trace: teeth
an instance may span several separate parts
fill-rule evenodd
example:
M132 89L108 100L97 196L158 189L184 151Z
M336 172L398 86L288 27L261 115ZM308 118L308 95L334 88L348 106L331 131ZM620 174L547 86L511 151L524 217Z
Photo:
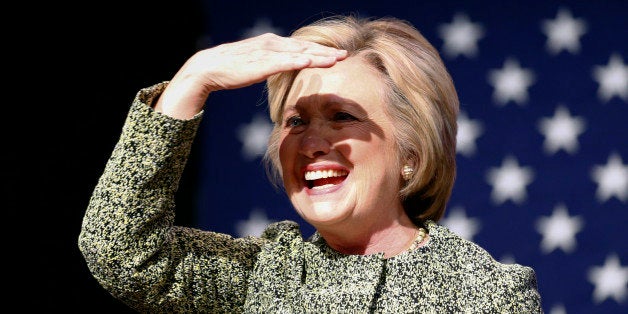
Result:
M348 174L347 171L341 170L333 170L329 169L331 170L327 170L307 171L305 174L305 180L314 180L332 177L336 177L345 176Z
M324 184L326 185L316 186L315 186L311 188L315 190L318 189L323 189L333 186L333 184Z

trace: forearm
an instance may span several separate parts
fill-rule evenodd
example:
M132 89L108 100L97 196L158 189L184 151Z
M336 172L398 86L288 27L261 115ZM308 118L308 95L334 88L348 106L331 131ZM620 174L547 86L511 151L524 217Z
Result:
M172 248L165 248L171 240L172 227L174 220L174 196L201 117L186 121L176 120L154 112L146 103L152 100L152 95L158 94L163 86L156 86L151 89L142 90L134 102L128 116L119 140L94 191L85 215L79 241L80 248L92 273L103 285L114 292L123 290L138 291L142 287L149 289L154 283L150 283L166 271L167 265L155 259L169 250L172 254ZM153 276L138 276L138 272L151 264Z

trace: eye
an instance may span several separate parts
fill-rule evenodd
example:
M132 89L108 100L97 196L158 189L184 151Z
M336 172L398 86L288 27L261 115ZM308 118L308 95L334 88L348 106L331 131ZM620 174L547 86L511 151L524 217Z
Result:
M342 122L343 121L356 121L357 119L357 118L350 114L345 112L338 112L333 115L333 120L336 121Z
M303 119L299 116L293 116L289 118L288 118L285 123L285 126L289 128L297 127L303 125L304 123Z

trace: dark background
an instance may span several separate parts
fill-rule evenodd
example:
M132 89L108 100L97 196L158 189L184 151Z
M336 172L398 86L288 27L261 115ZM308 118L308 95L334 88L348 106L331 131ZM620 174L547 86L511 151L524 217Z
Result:
M107 293L89 273L77 245L82 219L92 191L118 138L130 104L139 89L171 78L188 57L195 53L202 26L202 12L198 1L153 2L147 1L67 3L28 4L5 12L7 16L18 14L17 24L4 27L10 39L6 49L15 59L5 56L5 67L16 71L6 75L5 93L12 101L5 101L5 155L10 157L5 165L3 191L7 192L9 210L5 212L4 260L9 262L4 276L10 280L5 287L9 293L3 303L18 312L75 313L124 313L132 311ZM193 172L184 174L179 192L181 200L178 205L177 224L191 224L193 208L189 195ZM189 163L196 162L194 152Z

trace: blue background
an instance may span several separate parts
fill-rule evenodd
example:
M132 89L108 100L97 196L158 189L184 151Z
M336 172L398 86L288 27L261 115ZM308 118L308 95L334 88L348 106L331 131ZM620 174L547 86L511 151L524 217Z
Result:
M457 155L458 176L448 208L463 207L469 217L481 224L473 239L496 258L531 266L536 270L545 311L556 313L562 308L568 313L619 313L628 310L628 299L619 302L609 297L597 304L593 299L594 285L588 280L587 273L592 266L601 266L610 254L618 256L624 271L628 271L628 247L625 226L628 221L628 200L615 197L599 201L595 196L597 185L591 176L592 167L605 164L612 152L622 157L624 168L628 161L628 100L616 96L605 102L597 96L598 83L593 78L593 67L606 65L614 52L628 62L628 7L624 1L443 1L334 1L294 2L273 1L240 3L227 1L206 1L204 10L207 35L200 43L208 46L240 39L258 20L265 19L283 36L300 26L324 16L351 13L366 17L394 16L412 22L436 48L442 51L444 42L437 30L441 25L451 23L454 15L460 12L483 27L484 35L478 42L478 53L475 57L442 55L458 90L462 110L469 118L482 124L483 131L476 141L477 151L473 156ZM211 94L200 134L202 146L197 147L200 157L197 223L201 227L239 236L238 223L247 220L253 211L263 212L269 220L293 219L301 223L303 233L307 236L314 230L297 216L284 194L273 189L266 178L260 158L248 159L241 155L242 145L237 129L253 120L255 115L267 115L263 83L239 90ZM585 129L578 137L579 148L574 154L562 150L549 154L543 151L544 136L538 129L539 119L552 117L559 104L585 121ZM526 187L527 197L520 203L509 200L499 203L491 201L492 186L485 180L489 169L499 167L507 156L515 157L519 165L533 170L533 179ZM488 80L488 72L501 68L507 59L516 59L520 66L534 73L535 80L528 89L528 102L522 105L512 101L501 105L492 98L493 87ZM581 218L582 226L575 236L576 245L573 252L555 248L548 252L541 251L542 236L535 226L540 217L549 217L559 203L566 207L570 216ZM581 48L577 54L566 50L551 55L545 47L547 37L541 28L543 21L555 19L560 8L568 10L574 18L584 20L587 28L579 40Z

